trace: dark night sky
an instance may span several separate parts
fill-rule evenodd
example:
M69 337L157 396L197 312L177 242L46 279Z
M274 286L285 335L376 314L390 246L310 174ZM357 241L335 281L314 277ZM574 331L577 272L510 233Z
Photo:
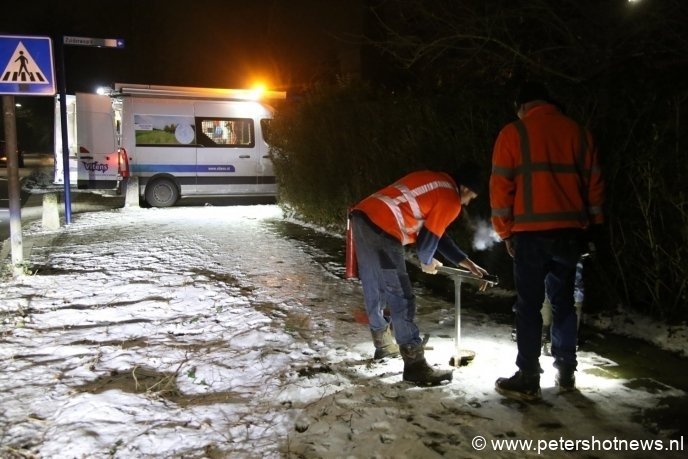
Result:
M362 0L199 0L191 1L163 0L39 0L7 3L0 18L0 33L14 35L33 35L58 37L64 35L104 38L124 38L127 44L123 50L66 46L65 55L68 92L83 91L91 92L98 86L115 82L220 87L248 87L258 80L275 89L296 89L315 82L330 79L337 74L360 70L360 55L357 46L342 39L360 35Z
M56 48L62 36L125 39L125 49L65 46L67 93L94 92L99 86L111 86L117 82L128 83L229 88L249 88L260 82L269 89L286 90L291 95L314 83L333 81L338 74L361 74L361 49L358 44L362 28L363 0L113 0L19 0L4 3L0 11L0 35L51 36ZM18 113L18 139L20 146L30 151L52 150L53 99L49 97L18 96L14 99L21 104L25 117ZM59 67L57 56L55 66Z

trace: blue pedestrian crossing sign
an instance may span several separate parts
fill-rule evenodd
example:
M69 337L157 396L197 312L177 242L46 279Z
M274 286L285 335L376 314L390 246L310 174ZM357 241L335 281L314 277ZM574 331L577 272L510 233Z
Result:
M54 96L56 92L52 40L48 37L0 35L0 76L0 94L29 96L33 95L42 96Z

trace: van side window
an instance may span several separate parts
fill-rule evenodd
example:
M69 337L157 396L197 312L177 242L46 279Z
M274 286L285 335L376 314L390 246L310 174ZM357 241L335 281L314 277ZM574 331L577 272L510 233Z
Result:
M248 118L196 118L196 128L199 133L199 143L207 147L240 147L251 148L255 146L253 119Z
M193 146L196 142L196 137L193 117L186 116L152 115L134 114L134 126L136 142L136 146Z

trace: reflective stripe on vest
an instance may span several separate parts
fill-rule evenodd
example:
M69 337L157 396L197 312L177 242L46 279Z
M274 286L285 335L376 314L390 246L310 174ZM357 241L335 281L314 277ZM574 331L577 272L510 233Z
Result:
M446 188L458 191L454 185L446 181L433 181L410 190L405 184L395 184L392 186L401 192L395 199L380 193L376 193L372 196L379 199L388 206L395 218L403 236L402 244L407 244L412 241L409 236L417 233L425 222L416 198L421 195L440 188ZM412 226L406 226L400 206L402 203L408 203L416 223Z
M514 223L522 223L563 220L587 220L586 209L576 212L569 212L535 213L533 207L533 195L532 172L548 171L554 173L574 173L582 176L584 194L583 198L586 208L588 199L586 193L592 170L584 170L584 159L588 146L587 138L584 128L580 128L581 149L575 160L575 164L561 164L544 162L532 163L529 138L525 126L521 120L516 120L514 124L519 134L521 155L521 165L513 169L502 167L494 167L493 172L512 179L517 175L522 175L523 191L523 202L524 214L514 216ZM493 209L492 216L508 216L510 209Z

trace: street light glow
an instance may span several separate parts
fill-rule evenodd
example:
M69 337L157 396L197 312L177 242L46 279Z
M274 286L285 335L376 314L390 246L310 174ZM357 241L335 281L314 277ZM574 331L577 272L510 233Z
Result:
M265 85L261 83L256 83L255 85L254 83L252 90L251 89L250 99L255 100L260 100L264 93L265 93L266 89Z

